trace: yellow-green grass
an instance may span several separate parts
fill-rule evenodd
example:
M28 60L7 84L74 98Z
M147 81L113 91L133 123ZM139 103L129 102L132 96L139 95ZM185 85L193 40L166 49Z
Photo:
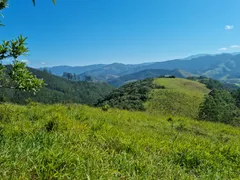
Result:
M165 87L165 89L155 89L149 94L149 98L145 105L147 111L152 113L169 114L176 116L176 115L190 117L195 119L198 114L199 106L203 101L206 94L210 92L205 85L198 82L193 81L185 79L175 78L159 78L154 80L154 83L161 85Z
M145 112L133 112L111 109L106 112L100 109L79 105L40 105L34 104L27 106L21 106L9 104L2 104L0 107L0 179L95 179L188 179L238 179L240 176L240 129L232 127L228 125L199 121L195 121L190 119L177 117L169 120L169 116L151 115Z

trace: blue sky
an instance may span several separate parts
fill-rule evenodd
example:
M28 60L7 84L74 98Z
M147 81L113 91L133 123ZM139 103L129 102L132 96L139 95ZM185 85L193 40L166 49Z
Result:
M28 37L28 45L31 53L26 57L21 57L22 60L28 60L30 66L34 67L60 65L84 65L100 63L110 63L117 62L131 64L146 62L154 62L179 58L201 53L221 53L236 52L240 51L240 0L57 0L57 5L53 5L50 0L36 0L38 5L34 8L30 0L9 0L9 7L2 12L4 16L3 22L6 26L0 28L0 34L1 40L11 39L21 34Z

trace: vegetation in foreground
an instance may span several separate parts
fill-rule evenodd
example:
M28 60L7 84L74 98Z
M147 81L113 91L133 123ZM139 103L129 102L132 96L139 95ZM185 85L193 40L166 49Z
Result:
M9 104L2 104L0 107L1 127L0 134L0 179L185 179L237 179L240 175L240 129L223 124L200 121L196 121L185 118L177 117L173 118L155 115L155 116L150 115L145 112L133 112L111 109L104 111L100 109L79 105L43 105L33 104L26 106L21 106Z

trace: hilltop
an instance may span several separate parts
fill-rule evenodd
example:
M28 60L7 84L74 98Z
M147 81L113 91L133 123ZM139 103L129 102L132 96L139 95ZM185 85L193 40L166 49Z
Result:
M163 89L153 89L149 94L147 102L145 103L145 107L149 112L154 113L177 115L187 117L196 118L198 114L200 104L204 101L204 96L208 94L210 90L206 88L206 85L193 81L185 79L175 78L158 78L153 81L153 83L166 87Z

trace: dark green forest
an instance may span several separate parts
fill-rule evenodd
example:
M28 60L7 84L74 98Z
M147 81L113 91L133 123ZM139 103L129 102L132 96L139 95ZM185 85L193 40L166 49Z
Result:
M115 88L105 83L78 82L71 81L57 76L53 75L46 71L42 71L31 68L28 69L38 78L44 80L45 86L40 91L35 94L27 92L20 91L15 89L11 89L1 88L0 91L0 98L1 102L11 102L20 104L24 104L28 101L32 101L37 102L49 104L58 103L78 103L91 105L95 103L100 99L102 99L111 92Z

